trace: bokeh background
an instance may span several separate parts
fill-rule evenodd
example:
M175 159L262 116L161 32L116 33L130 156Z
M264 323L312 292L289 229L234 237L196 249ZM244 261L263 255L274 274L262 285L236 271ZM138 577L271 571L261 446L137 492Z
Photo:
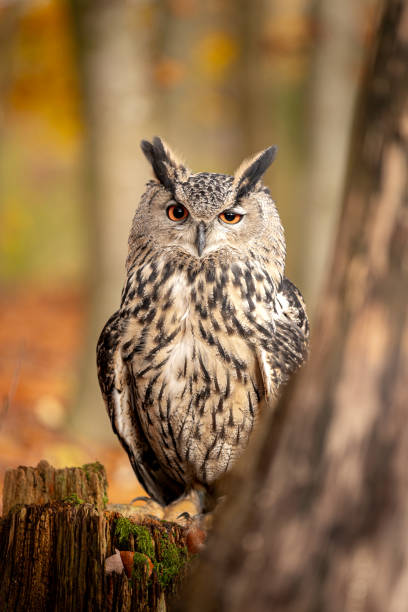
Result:
M374 44L379 0L207 0L0 0L0 484L7 466L34 465L44 458L57 467L99 460L107 466L111 502L127 502L141 492L126 457L111 431L97 384L94 347L103 324L119 304L130 222L150 170L138 147L140 140L157 134L166 139L194 171L233 172L242 159L272 144L279 145L278 157L266 178L285 226L287 242L287 274L302 290L313 318L332 247L343 186L354 103L369 47Z

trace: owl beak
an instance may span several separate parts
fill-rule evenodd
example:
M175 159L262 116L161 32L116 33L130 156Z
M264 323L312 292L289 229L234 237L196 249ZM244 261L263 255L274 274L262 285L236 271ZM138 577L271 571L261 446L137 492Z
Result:
M197 251L199 256L201 256L206 244L206 237L205 235L206 231L206 227L203 221L200 221L197 228L196 243Z

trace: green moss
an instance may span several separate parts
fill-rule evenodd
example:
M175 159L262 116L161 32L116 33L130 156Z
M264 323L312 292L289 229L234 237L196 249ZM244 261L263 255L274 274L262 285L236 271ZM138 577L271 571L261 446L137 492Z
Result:
M105 469L103 465L98 461L95 462L82 465L82 468L86 475L87 480L89 481L90 479L91 472L93 472L97 474L102 477L104 477Z
M153 541L149 531L145 526L135 523L124 517L121 517L117 520L115 532L121 546L128 544L130 536L133 535L135 539L135 546L138 552L145 554L153 561L155 560L155 550Z
M172 540L167 532L158 529L154 529L154 539L147 527L133 522L129 518L123 517L119 517L116 523L115 534L121 547L126 547L130 545L130 537L134 536L136 552L134 559L134 569L132 573L132 579L139 581L145 580L146 574L145 566L147 562L146 557L149 557L153 564L158 583L162 589L168 589L172 587L175 580L183 569L188 560L188 555L186 547L178 547ZM157 550L155 547L155 540L157 543Z
M149 567L149 562L145 554L139 552L135 552L133 560L133 567L131 579L140 583L146 580L148 575Z
M134 534L136 538L136 547L139 552L147 555L153 562L155 559L155 552L154 543L152 539L151 535L148 529L141 525L134 525Z
M162 588L167 588L178 575L186 564L187 560L187 550L185 547L181 548L177 547L170 539L167 533L161 535L161 542L159 560L155 565L158 581Z
M127 518L123 517L119 517L116 523L115 534L118 539L119 545L122 546L128 544L130 536L133 534L133 528L134 524Z
M62 501L67 503L76 504L76 505L85 503L83 499L79 498L79 497L77 494L73 493L63 499Z
M105 491L105 493L102 498L102 499L104 506L106 506L108 502L108 497L106 493Z

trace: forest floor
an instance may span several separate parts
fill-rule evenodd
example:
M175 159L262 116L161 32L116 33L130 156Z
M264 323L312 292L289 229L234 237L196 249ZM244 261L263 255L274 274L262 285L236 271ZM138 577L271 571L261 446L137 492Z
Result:
M80 465L98 460L106 466L109 485L109 500L115 503L128 503L135 497L144 493L142 488L137 482L126 455L113 434L111 443L105 444L82 439L68 431L66 424L69 408L74 400L79 368L79 361L84 328L84 300L80 291L70 288L48 291L28 288L3 293L0 298L0 497L6 468L21 465L36 465L43 458L56 467ZM107 417L101 397L101 419Z

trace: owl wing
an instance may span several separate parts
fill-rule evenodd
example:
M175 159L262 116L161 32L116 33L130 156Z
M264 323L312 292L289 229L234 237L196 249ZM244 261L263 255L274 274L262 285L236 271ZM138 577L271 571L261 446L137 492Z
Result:
M262 375L266 396L270 398L276 397L279 386L287 381L292 373L301 365L307 356L308 351L309 327L305 306L302 295L295 285L285 277L281 284L274 303L274 315L275 331L266 349L265 344L258 349L258 359Z
M129 457L131 464L138 479L150 496L163 505L167 504L181 496L184 492L182 485L172 480L163 472L153 451L143 431L138 414L135 389L133 387L133 378L130 374L127 364L122 358L121 349L122 343L120 314L118 310L107 322L100 336L97 346L97 366L99 383L114 432L118 437Z

